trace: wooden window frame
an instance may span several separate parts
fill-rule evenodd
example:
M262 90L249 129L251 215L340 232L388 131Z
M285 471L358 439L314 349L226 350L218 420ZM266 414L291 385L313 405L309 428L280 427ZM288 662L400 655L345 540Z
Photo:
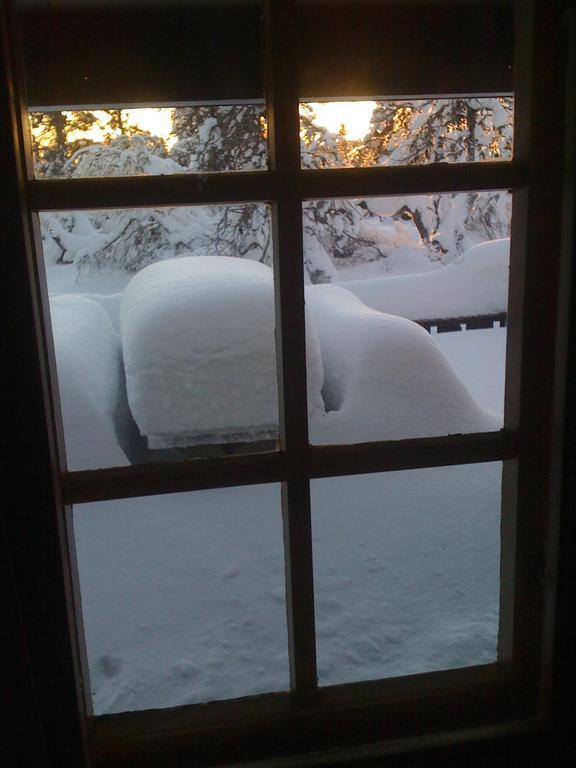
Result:
M379 753L453 737L491 735L536 727L546 719L552 642L551 606L553 602L559 506L560 441L566 337L565 264L568 248L562 233L562 162L546 162L538 148L547 136L546 116L536 106L555 97L564 105L563 57L553 57L561 21L543 0L516 3L514 160L495 163L311 171L301 169L300 158L296 45L298 31L294 0L267 1L267 93L271 170L257 173L34 181L27 145L26 106L14 21L8 0L2 0L6 86L2 104L14 197L5 204L12 223L10 233L13 276L6 289L20 292L24 316L19 333L23 346L14 356L29 363L31 383L23 391L30 413L14 428L15 444L24 450L32 433L36 438L29 483L10 485L8 498L39 512L40 541L46 550L32 553L48 583L40 585L17 558L15 574L32 594L44 593L52 612L46 631L54 643L55 670L42 668L42 648L30 639L30 652L37 674L38 705L46 725L49 753L76 756L76 765L115 766L164 765L168 753L177 765L194 755L194 764L217 764L283 757L329 750L348 755ZM65 466L46 297L35 254L40 253L38 211L258 201L272 205L280 408L280 449L278 453L210 458L182 463L67 472ZM507 189L514 192L504 429L500 432L341 446L308 445L301 201L316 198ZM269 482L282 482L291 691L209 704L96 717L92 715L77 586L71 510L74 503ZM503 461L501 601L498 663L481 666L318 689L316 679L310 501L310 480L315 478L480 462ZM25 526L8 515L9 532L30 555ZM38 626L31 603L25 603L26 626ZM537 323L532 307L544 307ZM62 686L57 706L51 699Z

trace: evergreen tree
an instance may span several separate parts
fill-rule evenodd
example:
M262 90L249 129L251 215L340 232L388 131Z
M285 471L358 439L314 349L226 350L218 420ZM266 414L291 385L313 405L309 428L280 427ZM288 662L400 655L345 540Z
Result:
M256 170L267 167L266 126L261 107L253 105L174 108L172 114L175 143L169 152L164 141L129 126L121 110L32 113L31 118L37 176L51 177L117 176L146 174ZM343 127L336 135L318 124L311 105L301 105L302 167L313 169L441 162L462 162L510 157L512 140L512 100L472 98L413 100L377 103L369 137L363 141L349 140ZM186 250L255 259L271 264L269 207L252 203L225 206L98 213L76 217L72 215L43 217L45 248L55 262L75 261L82 270L116 266L133 272L154 260ZM475 242L508 235L509 195L499 192L483 192L474 194L411 196L396 199L387 219L411 220L432 260L451 261ZM374 235L376 225L385 221L369 200L318 200L303 204L304 256L307 278L312 282L328 282L338 278L338 267L359 261L386 261L391 253ZM82 134L97 124L102 139L97 144Z
M173 132L178 140L171 149L171 157L180 165L194 172L245 171L266 169L267 163L267 152L265 128L265 118L263 108L257 105L225 105L192 107L175 109L173 119Z

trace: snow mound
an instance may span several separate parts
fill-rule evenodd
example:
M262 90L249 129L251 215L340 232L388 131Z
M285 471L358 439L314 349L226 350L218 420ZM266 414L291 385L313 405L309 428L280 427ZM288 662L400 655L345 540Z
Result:
M374 309L414 320L426 320L497 314L507 310L509 255L509 239L500 239L473 246L463 256L461 260L434 271L419 274L346 281L345 287ZM329 290L331 286L318 286L318 290Z
M263 264L244 259L224 257L187 256L150 265L135 276L126 288L122 300L120 321L129 405L137 425L151 448L276 438L278 430L278 416L273 277L272 270ZM309 399L311 412L323 411L321 391L323 374L318 339L309 321L308 343Z
M320 338L325 378L323 392L329 414L311 419L311 438L314 443L349 443L375 440L396 439L496 430L500 428L498 419L480 408L456 375L430 335L414 322L370 309L344 287L330 286L330 290L307 289L307 303L314 317Z
M125 465L129 462L118 445L113 420L113 413L116 406L121 382L121 359L119 339L106 312L97 302L81 296L63 295L51 299L50 306L65 438L68 468L72 470Z

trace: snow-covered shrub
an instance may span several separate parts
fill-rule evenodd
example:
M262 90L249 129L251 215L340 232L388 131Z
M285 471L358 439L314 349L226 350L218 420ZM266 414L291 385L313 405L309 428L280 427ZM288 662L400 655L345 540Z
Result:
M130 176L152 174L174 173L181 170L175 162L166 157L164 142L159 138L150 136L132 135L125 135L113 139L107 144L95 144L82 148L75 152L67 162L65 168L65 175L75 178L91 177Z
M97 302L82 296L64 295L51 298L50 305L61 405L62 410L68 468L73 470L124 465L129 462L117 443L114 424L114 414L123 380L121 373L121 355L119 339L106 312Z
M252 261L233 258L196 256L160 262L143 270L131 280L123 295L121 309L121 332L129 405L135 420L151 448L257 440L275 438L278 432L278 417L273 274L269 267ZM323 411L321 396L322 371L318 341L313 326L308 323L308 366L309 400L311 412Z
M314 265L312 271L308 267L308 275L312 283L330 282L337 267L363 262L368 262L387 259L388 254L378 242L366 236L363 226L366 215L365 210L355 201L330 199L307 201L303 204L303 224L306 237L304 243L311 253L304 252L305 265ZM319 252L329 253L332 264L332 270L324 265L318 256Z

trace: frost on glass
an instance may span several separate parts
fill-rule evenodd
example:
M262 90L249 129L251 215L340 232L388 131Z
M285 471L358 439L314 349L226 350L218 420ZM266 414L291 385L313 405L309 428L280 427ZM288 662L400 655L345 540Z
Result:
M222 451L274 449L278 426L274 301L267 205L249 204L240 206L49 213L40 216L68 469L87 469L153 461L172 460Z
M507 191L487 192L338 200L313 200L303 204L306 304L319 338L324 374L322 393L326 412L310 414L309 423L312 444L349 443L401 439L498 430L502 427L511 198Z
M74 525L91 691L95 714L178 706L288 689L289 683L282 529L279 486L265 485L85 504L74 506Z
M328 685L489 664L496 660L499 613L500 516L502 464L495 463L313 480L311 486L318 669L320 685Z
M513 97L462 97L458 98L417 98L384 101L316 102L302 103L300 107L300 128L302 167L307 168L360 167L511 160L513 148Z
M29 118L35 175L42 179L201 173L228 171L264 170L267 166L266 126L263 105L245 104L158 108L43 111L30 111Z

